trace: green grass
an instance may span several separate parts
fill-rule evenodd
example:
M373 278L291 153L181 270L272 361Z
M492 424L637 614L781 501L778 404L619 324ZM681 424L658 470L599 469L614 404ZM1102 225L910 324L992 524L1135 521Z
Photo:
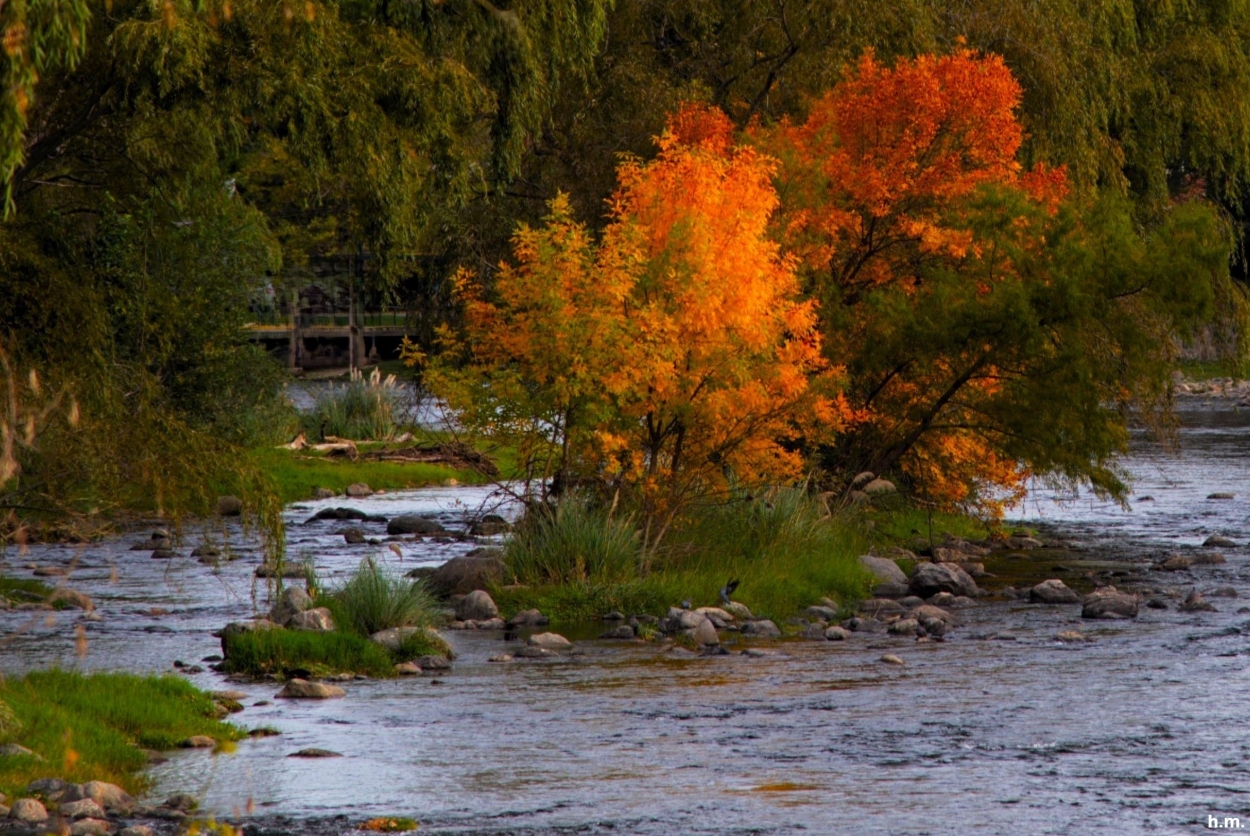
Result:
M215 720L212 698L176 676L141 676L117 673L83 674L55 669L10 679L0 685L0 700L10 711L0 710L0 743L19 743L44 758L0 757L0 792L18 798L27 783L38 778L54 776L77 782L100 780L116 783L135 794L146 786L140 771L148 764L143 749L172 749L191 735L206 735L222 741L240 739L244 733L239 727Z
M396 379L376 369L367 376L358 371L353 371L348 381L341 384L330 384L317 396L313 409L300 417L303 427L312 436L319 437L322 433L350 439L385 439L394 435L403 413L403 392L396 384Z
M518 589L498 589L496 601L507 614L534 606L558 623L594 619L609 611L662 613L686 598L696 606L718 604L718 589L733 577L741 582L733 599L747 605L756 616L784 619L828 596L848 606L868 593L873 579L856 559L868 549L869 541L862 531L845 518L827 518L821 505L798 489L774 490L765 497L701 509L671 533L645 576L620 578L618 571L597 580L588 574L559 583L542 579ZM588 528L584 520L563 529L561 545L568 552L562 565L575 564L577 553L589 553L597 540L589 534L579 541L571 536ZM534 555L517 556L519 549L513 546L505 555L510 567L527 569ZM552 557L542 565L557 563Z
M1192 381L1200 381L1215 378L1226 378L1245 379L1250 373L1247 362L1236 358L1227 358L1220 360L1209 361L1197 360L1183 360L1179 362L1179 367L1185 378Z
M49 585L40 581L0 576L0 597L7 598L19 602L36 602L41 599L46 599L54 589Z
M438 603L419 581L413 581L389 572L368 557L343 585L320 596L317 605L329 608L339 628L365 638L387 628L413 626L429 626L434 622L439 610Z
M392 676L395 661L385 648L355 634L339 631L324 633L278 629L252 631L229 637L225 645L225 665L228 672L255 675L277 675L286 677L297 671L306 671L314 677L340 673L355 673L379 678Z
M258 449L250 452L254 464L273 480L280 500L283 504L311 499L317 488L329 488L341 493L351 484L363 481L373 489L398 490L443 484L452 478L464 485L484 482L484 477L475 471L430 464L365 461L331 458L309 451L293 451L282 449Z
M537 508L522 521L505 545L505 559L514 578L522 584L588 584L594 586L623 582L637 577L642 564L641 542L637 529L629 519L596 511L580 498L571 497L553 509Z
M928 546L931 532L933 543L939 543L952 536L970 540L985 539L993 529L984 521L968 515L927 510L910 504L904 497L895 497L878 501L861 512L860 524L871 544L881 549L896 546L912 549L922 545Z

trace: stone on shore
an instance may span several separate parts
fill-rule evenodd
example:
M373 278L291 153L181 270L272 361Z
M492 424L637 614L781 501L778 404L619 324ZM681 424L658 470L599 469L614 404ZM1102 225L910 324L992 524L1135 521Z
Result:
M873 588L872 593L873 597L879 599L899 599L905 597L910 594L909 585L905 582L899 583L895 582L879 583Z
M455 618L462 621L484 621L496 618L499 613L497 606L489 594L483 590L479 589L466 594L455 606Z
M69 829L69 836L106 836L112 832L113 826L109 821L98 818L84 818L73 823Z
M324 633L333 632L336 628L336 624L330 610L324 607L318 607L298 613L290 619L287 625L289 629Z
M537 626L542 626L550 623L550 619L545 616L537 609L527 609L519 612L510 619L508 623L514 627Z
M270 610L269 617L273 623L284 626L296 615L310 609L314 606L314 601L305 589L293 586L284 588L279 600Z
M753 618L751 611L742 603L732 602L725 604L721 607L735 619L741 621L749 620Z
M906 636L912 636L916 635L920 626L919 621L913 618L900 618L889 625L888 632L893 635Z
M311 682L301 679L291 679L275 697L293 699L324 699L342 697L346 695L345 690L340 687L318 682Z
M971 576L954 564L948 563L922 563L917 566L909 582L910 591L921 598L927 598L944 591L959 596L974 597L978 591L977 585Z
M425 628L414 626L390 628L375 633L370 636L370 640L392 652L398 652L404 642L413 636L423 632Z
M859 612L871 618L882 619L901 614L907 609L901 602L890 599L870 599L860 603Z
M559 634L551 632L547 632L531 635L527 640L527 645L531 647L538 647L553 650L566 650L572 648L572 643L565 637Z
M402 676L407 676L416 675L422 673L422 668L410 661L395 664L393 669L396 674Z
M840 626L835 625L829 627L824 631L824 635L827 640L834 641L843 641L851 638L851 632Z
M336 491L332 489L323 487L319 487L314 490L313 497L318 500L333 498L338 495Z
M694 627L686 629L686 635L691 639L699 646L714 646L719 645L719 637L716 629L710 618L702 616L700 621Z
M103 819L106 815L105 811L95 800L88 798L78 800L59 805L58 812L61 817L73 820L85 818Z
M1060 579L1049 579L1032 587L1029 593L1029 599L1031 603L1054 604L1061 604L1080 603L1082 599L1078 593L1070 588Z
M387 534L394 535L414 534L424 536L446 534L448 530L434 519L420 515L408 514L390 519L387 525Z
M371 496L375 493L368 484L359 481L348 486L346 490L346 495L351 498L363 498Z
M43 761L42 757L26 747L16 743L10 743L0 746L0 756L7 757L30 757ZM0 797L0 801L4 800Z
M745 622L741 628L741 634L745 636L750 636L760 638L779 638L781 635L781 631L773 621L765 619L758 619Z
M179 745L183 748L214 748L217 742L214 738L204 735L194 735L182 741Z
M31 825L39 824L48 820L48 813L43 804L34 798L23 798L14 802L9 812L9 818Z
M887 558L870 555L863 555L858 558L862 566L872 572L881 583L894 583L907 584L907 577L895 561Z
M611 628L600 634L599 638L607 640L629 640L635 638L634 628L627 624L623 624Z
M1097 589L1083 599L1082 617L1088 619L1132 619L1138 616L1138 599L1136 595L1120 592L1114 587L1109 586Z
M219 516L227 517L232 516L238 516L242 513L243 507L243 503L239 498L227 495L228 496L220 496L217 501L217 512Z

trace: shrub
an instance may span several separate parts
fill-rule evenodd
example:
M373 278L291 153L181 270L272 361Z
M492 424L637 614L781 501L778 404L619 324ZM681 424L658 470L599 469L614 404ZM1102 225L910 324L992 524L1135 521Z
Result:
M629 518L616 517L595 507L581 497L567 496L553 506L534 506L517 527L505 545L505 560L512 575L520 582L529 584L590 582L596 584L626 581L637 577L641 564L640 534Z
M392 436L403 410L402 393L393 374L383 378L376 368L366 379L359 370L353 370L349 381L341 387L331 386L317 396L313 409L303 417L304 430L311 436L318 438L329 435L351 439L384 439Z
M323 594L317 603L330 609L339 628L366 637L384 629L409 626L427 626L434 622L439 610L437 602L420 581L412 581L387 571L370 558L366 558L343 586Z

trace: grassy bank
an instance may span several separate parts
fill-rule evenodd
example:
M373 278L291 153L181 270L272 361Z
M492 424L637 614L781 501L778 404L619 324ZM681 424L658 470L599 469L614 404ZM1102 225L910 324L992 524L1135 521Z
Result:
M57 670L32 673L0 684L0 743L18 743L38 756L0 756L0 792L16 798L31 780L54 776L77 782L100 780L115 783L132 792L142 791L145 782L139 773L149 762L143 749L170 750L192 735L206 735L223 742L244 736L240 728L217 720L212 698L178 677L106 673L86 675Z
M253 463L271 478L280 501L284 504L311 499L317 488L328 488L341 493L351 484L363 481L373 489L393 490L417 488L444 484L453 479L462 484L481 483L485 478L475 471L430 464L365 461L353 461L347 458L329 457L310 451L292 451L278 448L253 450L250 454Z
M873 548L881 555L893 547L918 548L926 546L930 531L938 543L950 535L978 540L990 533L985 523L968 516L927 512L894 497L875 505L828 515L822 503L798 490L782 490L753 500L743 499L693 512L653 556L644 559L628 519L612 519L583 505L570 505L546 523L521 526L505 548L509 584L492 592L505 614L536 607L556 622L594 621L608 611L661 614L685 599L698 606L719 604L719 589L732 578L740 582L733 599L748 606L753 614L780 622L829 597L846 612L870 593L876 579L859 564L858 557Z

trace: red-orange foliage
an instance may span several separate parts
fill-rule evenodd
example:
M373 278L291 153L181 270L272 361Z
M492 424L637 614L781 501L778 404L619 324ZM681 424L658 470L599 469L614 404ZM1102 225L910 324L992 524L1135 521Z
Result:
M457 286L465 305L465 338L472 362L467 376L436 368L431 380L466 422L518 446L532 476L540 480L556 474L589 477L638 491L649 521L663 521L689 495L722 488L729 473L746 483L800 476L803 459L780 443L803 427L817 434L838 423L838 404L820 392L831 371L821 354L815 302L801 300L793 263L767 233L778 198L771 182L775 163L756 149L732 145L732 125L718 112L686 108L674 117L653 161L628 160L619 167L619 188L611 203L612 220L598 243L569 216L566 200L556 200L542 229L521 228L514 240L514 263L502 265L488 300L470 274L460 273Z

